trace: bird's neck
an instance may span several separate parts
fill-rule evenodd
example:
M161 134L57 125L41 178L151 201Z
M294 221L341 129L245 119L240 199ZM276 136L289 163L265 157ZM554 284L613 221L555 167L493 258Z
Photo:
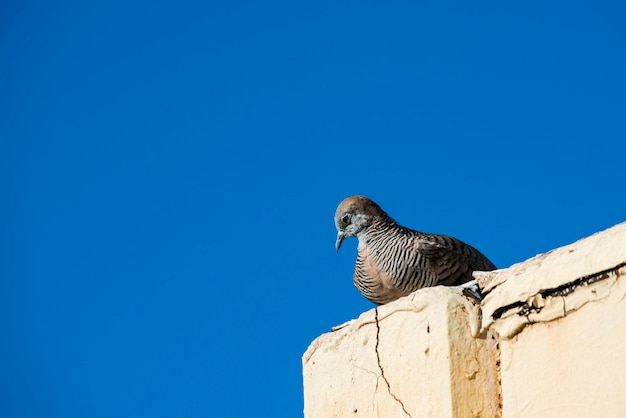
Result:
M378 240L384 238L397 234L401 234L404 228L397 223L392 218L385 214L385 215L376 218L369 227L360 232L357 236L359 240L359 246L360 248Z

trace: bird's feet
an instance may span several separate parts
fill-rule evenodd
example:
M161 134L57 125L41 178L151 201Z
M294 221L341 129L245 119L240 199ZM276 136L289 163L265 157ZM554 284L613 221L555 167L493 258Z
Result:
M459 286L462 290L463 295L467 297L476 303L480 304L482 300L483 296L476 280L472 280Z

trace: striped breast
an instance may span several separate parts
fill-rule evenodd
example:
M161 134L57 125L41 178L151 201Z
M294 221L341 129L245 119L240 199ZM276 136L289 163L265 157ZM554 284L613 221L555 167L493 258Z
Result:
M354 275L354 284L366 298L376 304L384 304L405 296L421 288L439 285L459 285L472 279L472 270L492 270L496 267L477 250L455 238L442 235L425 234L402 227L394 223L386 222L380 225L372 225L364 236L359 236L359 246Z
M419 250L419 236L412 231L400 228L370 228L366 237L360 240L354 275L354 283L358 290L369 300L376 304L384 304L405 296L420 288L435 285L437 281L437 277L428 260Z

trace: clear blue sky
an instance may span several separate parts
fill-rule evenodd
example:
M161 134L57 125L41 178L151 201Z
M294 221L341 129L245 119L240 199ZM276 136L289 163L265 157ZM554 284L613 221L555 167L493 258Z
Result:
M128 2L40 2L8 0L0 5L0 249L0 417L295 417L302 411L301 356L314 337L372 307L351 284L357 242L350 239L336 255L333 211L344 196L368 194L402 224L424 231L451 234L477 247L502 268L626 220L625 170L626 124L626 6L623 1L571 2L385 2Z

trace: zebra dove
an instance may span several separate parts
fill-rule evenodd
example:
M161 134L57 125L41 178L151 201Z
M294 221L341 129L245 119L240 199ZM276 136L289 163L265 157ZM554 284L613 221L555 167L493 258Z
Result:
M342 201L337 208L334 221L338 232L336 243L337 252L345 238L358 237L358 252L353 279L355 285L362 295L375 304L382 305L407 295L420 288L441 285L456 286L472 280L472 272L494 270L496 266L475 248L453 237L420 232L399 225L376 203L364 196L351 196Z

